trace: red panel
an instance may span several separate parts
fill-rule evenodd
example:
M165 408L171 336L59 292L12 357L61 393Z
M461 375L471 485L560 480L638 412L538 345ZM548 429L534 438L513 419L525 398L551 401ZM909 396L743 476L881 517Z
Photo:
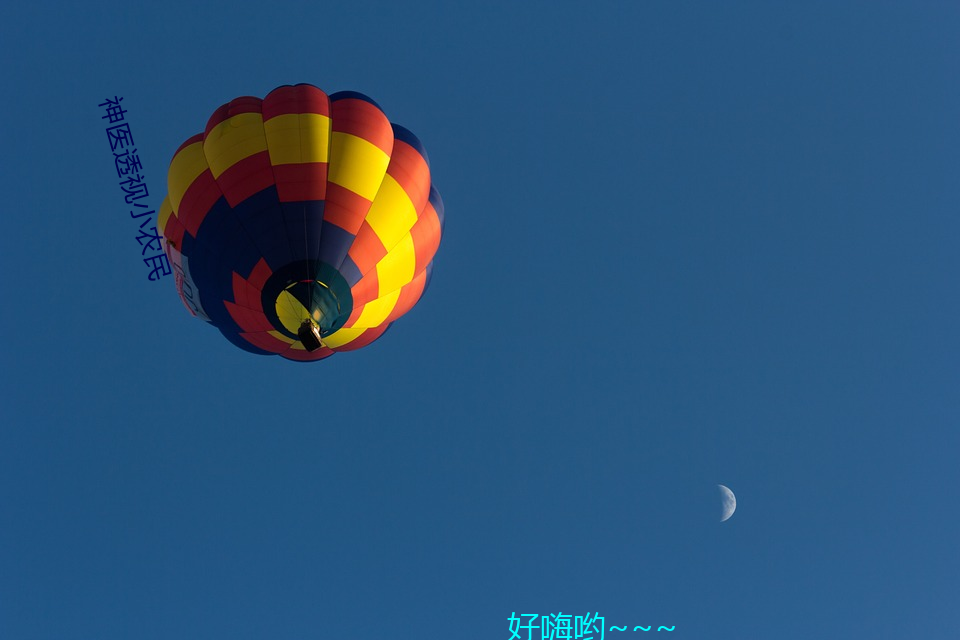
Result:
M328 164L324 163L301 163L299 164L291 164L273 165L273 171L276 182L280 202L299 202L311 200L317 201L326 199Z
M426 282L426 271L422 271L409 283L401 288L401 292L395 307L386 320L387 323L391 323L405 314L416 305L423 293Z
M191 235L196 237L198 229L206 215L217 201L223 195L208 168L188 187L180 203L180 207L176 214L180 222Z
M360 272L365 275L375 268L376 264L387 254L387 250L368 222L364 221L348 253Z
M213 113L208 121L204 131L204 137L209 134L211 130L219 124L233 116L245 113L261 113L261 99L250 96L239 97L220 107Z
M261 291L256 288L234 271L233 275L233 288L234 300L237 305L257 311L262 313Z
M365 307L365 305L354 304L353 309L349 317L345 322L343 326L348 328L354 325L361 315Z
M174 154L173 158L182 151L186 147L197 142L202 142L205 134L199 133L189 138L183 143L179 147Z
M392 154L394 138L392 128L386 116L374 105L364 100L353 98L345 98L331 103L332 123L332 130L357 136L370 142L381 149L388 155Z
M257 290L262 291L264 285L273 272L265 260L261 258L261 260L255 265L247 279L250 285L256 288Z
M286 85L273 90L264 98L262 106L263 120L267 120L280 115L290 114L311 113L330 116L330 105L328 96L321 90L313 85L305 84L299 84L294 86Z
M364 305L378 297L379 289L378 275L376 269L370 269L351 290L354 308Z
M164 236L169 244L179 249L182 245L185 229L176 215L172 213L167 220L165 228L162 231Z
M396 141L394 147L387 173L393 177L410 197L415 209L420 212L428 201L431 182L429 167L425 160L415 148L402 141Z
M282 341L267 333L263 332L251 332L247 333L240 333L239 335L255 346L267 351L278 354L285 352L289 347L289 343Z
M270 164L268 151L262 151L241 160L229 167L217 180L223 194L231 206L235 206L252 195L274 184L273 168Z
M254 311L246 307L240 306L229 301L224 301L224 305L233 319L242 330L248 332L264 331L275 330L275 328L267 319L261 311Z
M327 188L326 201L324 212L324 219L344 229L355 236L364 221L371 204L370 201L341 186L330 183Z
M424 210L410 231L414 243L416 259L415 274L423 271L436 254L441 238L441 226L434 207L428 202Z

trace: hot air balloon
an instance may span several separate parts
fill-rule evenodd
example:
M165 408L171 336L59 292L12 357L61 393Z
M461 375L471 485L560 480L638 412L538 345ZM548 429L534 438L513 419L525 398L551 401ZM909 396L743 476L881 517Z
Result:
M325 93L313 85L280 86L262 99L242 96L218 108L209 119L204 132L187 139L175 153L169 169L167 194L157 219L179 295L190 313L216 326L231 343L255 354L278 355L295 361L313 361L370 344L416 304L428 285L443 226L443 204L432 184L426 152L409 130L391 123L372 99L356 92Z

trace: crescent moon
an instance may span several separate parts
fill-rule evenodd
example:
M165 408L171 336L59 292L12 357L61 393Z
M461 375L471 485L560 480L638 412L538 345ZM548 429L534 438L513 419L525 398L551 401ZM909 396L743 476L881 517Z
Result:
M727 520L734 514L736 507L736 498L733 492L728 487L717 484L721 496L722 510L720 521L722 522Z

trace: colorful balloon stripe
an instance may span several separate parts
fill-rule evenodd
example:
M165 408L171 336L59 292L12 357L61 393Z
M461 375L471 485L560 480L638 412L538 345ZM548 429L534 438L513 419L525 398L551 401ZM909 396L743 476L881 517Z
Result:
M262 99L243 96L221 106L210 117L203 132L186 140L175 153L168 176L168 193L157 217L167 256L175 273L178 293L190 312L216 326L230 342L252 353L277 355L295 361L312 361L365 346L382 336L390 324L412 308L426 289L443 226L443 203L431 183L428 159L419 140L408 129L391 124L376 102L354 91L327 95L315 86L303 84L279 87ZM312 323L320 333L320 348L306 340L297 330L303 322Z

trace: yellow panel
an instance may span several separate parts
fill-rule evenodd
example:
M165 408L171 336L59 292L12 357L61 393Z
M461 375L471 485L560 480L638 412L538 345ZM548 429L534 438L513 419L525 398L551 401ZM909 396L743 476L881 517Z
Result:
M358 338L365 330L365 328L342 328L323 339L323 345L331 348L340 347Z
M384 178L366 217L367 221L387 249L391 250L410 230L417 221L417 212L412 202L407 194L396 180L388 174Z
M379 189L389 163L389 155L368 141L353 135L340 132L332 132L328 180L353 192L368 200L373 200Z
M172 214L173 213L169 198L169 196L165 196L159 211L157 221L157 229L162 233L166 226L167 222Z
M263 128L262 113L242 113L227 119L214 127L206 137L204 144L204 150L214 177L219 178L227 169L243 159L260 152L268 150Z
M413 280L415 275L416 259L415 246L412 236L408 233L376 266L379 289L379 297L396 290Z
M209 168L203 151L203 143L199 141L181 149L172 160L168 174L168 192L171 206L175 212L179 210L181 201L187 189L204 171Z
M307 317L308 312L298 299L285 290L281 292L276 301L275 307L279 318L284 327L291 332L296 334L303 319Z
M286 114L269 119L264 123L264 127L272 165L305 163L310 162L327 162L329 157L331 122L329 117L318 114Z
M395 307L400 295L400 289L366 304L360 316L354 324L354 328L361 327L368 328L377 326L383 323Z

